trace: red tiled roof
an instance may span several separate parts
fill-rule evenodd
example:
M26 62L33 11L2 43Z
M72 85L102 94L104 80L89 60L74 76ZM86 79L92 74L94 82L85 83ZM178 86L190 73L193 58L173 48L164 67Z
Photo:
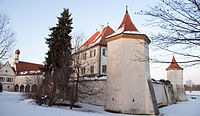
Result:
M100 31L98 31L91 37L79 48L80 50L86 48L99 44L103 45L107 45L106 39L105 39L107 36L112 34L113 32L114 34L114 31L111 27L107 26L107 28L106 26L100 34Z
M123 33L124 34L141 35L146 36L147 38L144 40L147 41L149 44L150 42L150 41L147 36L144 34L139 32L135 26L132 22L130 17L128 13L128 12L127 10L124 16L123 20L118 28L115 32L115 33L112 34L108 36L107 36L106 40L107 39L112 37Z
M128 13L129 12L126 12L122 22L118 28L118 29L123 28L124 28L124 31L137 31L138 32L137 28L135 26L132 22Z
M19 63L16 63L16 67L17 75L30 75L41 74L40 69L38 69L44 66L40 64L31 63L27 62L19 61Z
M183 70L184 69L180 67L177 63L173 55L172 61L170 65L166 70L175 69Z

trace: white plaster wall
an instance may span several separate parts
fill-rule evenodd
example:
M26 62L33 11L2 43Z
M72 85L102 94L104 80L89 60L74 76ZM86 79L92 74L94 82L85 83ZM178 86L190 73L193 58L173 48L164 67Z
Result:
M25 87L28 85L30 85L30 91L32 91L32 87L33 85L37 85L37 86L41 84L43 77L44 79L43 75L26 75L22 76L16 76L15 79L14 88L16 84L17 85L19 86L18 92L20 90L20 86L23 85L24 85L24 93L25 91Z
M153 114L154 110L152 105L152 101L150 93L149 86L147 82L150 78L148 70L149 68L149 64L141 61L139 61L145 59L146 54L145 48L143 44L145 40L139 39L135 39L121 38L123 39L119 39L108 42L108 68L107 89L107 96L106 109L109 110L125 113L146 114L144 113Z
M81 64L80 68L86 67L85 68L85 75L87 75L91 74L90 71L90 66L92 66L93 64L94 68L94 73L92 74L98 74L99 72L99 46L95 46L95 47L90 48L80 52L80 53L77 54L80 55L80 62ZM96 55L91 57L90 56L90 51L93 51L96 50ZM84 60L82 56L85 52L86 54L86 59ZM81 73L81 69L80 71L80 75L82 75ZM75 53L74 55L76 55Z
M167 105L175 103L175 100L173 91L171 85L167 85L159 83L153 83L154 90L156 97L158 107L159 106Z
M103 54L103 49L105 49L106 51L106 55L107 53L107 48L108 47L102 46L101 47L101 75L106 75L106 73L103 73L102 70L102 66L105 65L107 66L107 55L105 56Z
M16 84L21 85L21 84L28 85L26 84L32 85L36 84L37 86L42 80L43 76L41 75L25 75L23 76L16 76L15 82L15 86Z
M168 99L165 99L167 100L163 102L163 105L167 105L176 103L175 96L174 92L173 87L172 85L164 85L164 86L166 89ZM165 98L166 98L166 97L165 96Z
M79 101L85 103L93 104L95 105L106 106L106 85L105 87L106 80L98 80L96 81L92 80L88 80L90 81L86 81L89 88L87 89L92 88L97 88L92 90L96 91L94 90L101 90L99 89L103 90L99 93L95 95L89 95L82 98L79 98ZM153 83L153 87L155 94L157 102L157 104L158 106L167 105L175 103L175 102L174 93L173 95L171 88L170 90L171 85L167 85L159 83ZM166 92L164 91L164 87L166 88Z
M14 86L13 82L2 82L3 87L3 91L13 91Z
M183 70L171 69L172 70L167 70L167 78L171 83L173 86L174 91L176 100L179 101L186 101L187 99L184 88L183 81Z
M171 70L167 70L167 78L171 83L172 85L176 84L179 85L183 85L183 70L180 70L175 69Z
M108 69L107 74L106 93L107 93L106 104L106 108L107 110L111 110L120 111L120 106L122 103L122 97L121 99L122 92L121 83L122 83L122 79L123 78L117 77L122 75L122 71L118 71L118 70L122 70L122 64L120 64L121 60L122 62L122 57L118 57L123 55L121 51L118 50L123 47L122 44L122 40L118 40L120 41L112 41L107 43L108 47L107 50L108 48L107 69ZM118 62L119 60L120 62Z
M79 101L85 103L93 104L96 105L105 106L106 102L106 90L104 89L106 89L105 85L106 87L105 83L106 85L106 80L87 80L89 81L85 81L84 84L84 85L86 84L88 85L88 89L87 87L80 86L82 85L80 83L79 87L85 89L81 91L91 91L91 93L95 93L97 94L89 95L79 95L82 97L79 97Z
M158 106L163 104L163 85L161 84L153 83L153 86L156 98Z
M1 66L0 73L0 77L4 77L5 79L3 82L1 82L3 86L3 90L6 91L13 91L13 89L15 78L15 74L8 61L2 68ZM12 82L8 82L5 80L8 78L12 78L13 81Z

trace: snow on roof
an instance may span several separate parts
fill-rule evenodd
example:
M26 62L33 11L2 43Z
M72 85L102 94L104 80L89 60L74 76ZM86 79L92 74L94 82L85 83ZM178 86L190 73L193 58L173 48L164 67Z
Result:
M135 35L133 34L138 35L143 35L145 34L138 32L140 31L124 31L124 28L122 28L118 29L117 31L114 31L116 32L106 37L107 38L109 38L117 35L123 33L127 34L131 34Z
M43 65L41 64L30 63L28 62L19 61L19 63L16 63L16 69L17 75L28 75L41 74L42 73L39 68L43 67Z
M145 35L142 33L140 33L132 22L128 13L129 12L126 12L122 22L118 28L115 32L115 33L112 34L106 37L107 38L109 38L117 35L122 33L129 34L135 34L139 35L137 34Z
M138 31L134 24L132 22L128 13L129 12L126 12L122 22L118 28L118 29L123 28L124 28L124 31Z
M94 46L98 44L105 45L107 45L107 43L105 39L107 36L112 34L113 32L114 34L114 31L111 27L107 26L107 28L106 26L100 34L100 31L98 31L87 40L79 49L79 50L83 50L90 47Z
M180 67L177 63L173 55L172 61L170 65L166 70L176 69L181 70L182 70L184 69Z

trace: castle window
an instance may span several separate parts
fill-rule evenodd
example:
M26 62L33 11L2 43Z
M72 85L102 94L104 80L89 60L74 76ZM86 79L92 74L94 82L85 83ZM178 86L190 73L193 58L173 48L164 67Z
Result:
M83 60L86 60L86 55L87 57L86 51L83 55L82 53Z
M102 73L106 73L107 69L107 66L106 65L102 65Z
M4 82L5 81L5 77L0 77L0 82Z
M93 55L93 51L90 51L90 57L94 56Z
M13 82L13 78L6 78L6 82Z
M94 72L94 66L91 66L90 69L90 73L93 74Z
M107 56L106 49L103 49L103 56Z
M85 75L85 68L82 68L81 71L82 75Z
M96 56L96 48L94 51L94 56Z

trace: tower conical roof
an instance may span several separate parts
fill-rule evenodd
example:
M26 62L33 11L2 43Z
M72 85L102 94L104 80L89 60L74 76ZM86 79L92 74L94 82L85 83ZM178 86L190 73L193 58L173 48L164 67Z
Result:
M125 34L139 35L143 35L147 36L144 34L140 33L132 22L128 12L126 8L126 12L124 16L123 20L118 28L115 32L115 33L112 34L106 37L107 39L114 36L118 35L122 33ZM147 41L150 42L150 40Z
M129 15L127 11L126 12L122 22L118 28L119 29L123 28L124 31L135 31L139 32L135 26L132 22Z
M170 65L166 70L176 69L181 70L182 70L184 69L180 67L177 63L173 55L172 61Z

